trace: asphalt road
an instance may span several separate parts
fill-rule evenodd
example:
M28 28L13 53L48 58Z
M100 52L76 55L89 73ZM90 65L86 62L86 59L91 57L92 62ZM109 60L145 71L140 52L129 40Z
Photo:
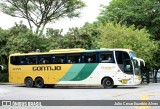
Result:
M26 100L74 100L72 101L78 100L82 100L83 103L85 99L86 100L134 100L160 100L160 83L152 84L148 84L136 86L120 86L116 88L112 89L105 89L102 87L82 87L60 86L56 86L52 88L29 88L22 85L2 84L1 82L0 87L0 97L1 103L3 99L3 101L14 100L21 100L19 101ZM39 106L35 107L31 106L27 107L27 106L0 106L0 109L23 109L21 108L28 109L54 109L52 108L56 109L76 109L74 108L81 109L130 109L160 109L160 106L51 106Z

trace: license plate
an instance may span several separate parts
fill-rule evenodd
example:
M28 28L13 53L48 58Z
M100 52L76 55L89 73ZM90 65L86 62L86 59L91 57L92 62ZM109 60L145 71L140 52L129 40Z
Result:
M122 84L127 84L128 80L127 79L123 79L122 82Z
M138 80L141 80L141 76L138 76Z

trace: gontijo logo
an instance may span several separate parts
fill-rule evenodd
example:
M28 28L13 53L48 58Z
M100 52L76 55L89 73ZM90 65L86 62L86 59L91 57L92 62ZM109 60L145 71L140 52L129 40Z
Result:
M61 66L35 66L31 68L33 69L31 70L36 71L50 71L61 70Z

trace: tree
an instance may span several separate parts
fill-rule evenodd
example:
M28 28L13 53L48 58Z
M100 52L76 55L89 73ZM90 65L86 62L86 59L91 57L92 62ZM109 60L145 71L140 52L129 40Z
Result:
M83 27L79 28L77 27L68 29L70 30L66 33L67 34L62 35L62 30L56 30L51 28L47 29L47 34L46 36L49 42L48 41L48 46L47 48L48 50L53 49L58 49L63 48L61 49L68 48L79 48L92 49L97 47L97 45L95 43L96 38L99 36L99 32L98 32L97 28L99 24L95 23L91 24L92 23L86 23Z
M109 6L103 6L103 10L101 12L100 16L98 17L99 21L105 22L108 21L112 21L123 24L125 23L128 27L129 26L134 24L136 28L142 29L142 28L146 27L147 31L148 29L150 34L151 33L154 37L156 39L160 39L160 25L159 27L160 21L160 1L158 0L122 0L112 0Z
M1 54L0 52L0 64L3 64L7 69L8 61L8 57L10 54L17 53L22 53L26 52L27 53L41 47L41 38L37 37L33 32L24 25L21 22L20 24L16 24L11 28L7 30L4 30L0 29L0 46L1 44L0 50Z
M62 30L63 32L62 28L60 31L59 29L47 28L46 35L46 39L45 37L43 41L46 41L46 45L45 43L46 47L47 50L57 49L61 48L63 44L62 45L64 38L62 34Z
M153 39L157 40L157 43L159 43L160 39L160 25L159 27L160 21L160 1L158 0L119 0L112 0L109 6L103 6L103 10L102 10L100 15L98 18L99 21L104 23L107 22L114 21L114 22L122 24L122 25L125 24L128 26L135 25L135 27L139 29L146 28L151 35L149 36ZM160 68L160 60L159 58L160 54L159 50L160 48L160 44L156 44L157 46L156 52L154 49L153 56L154 57L152 61L151 63L150 61L150 69L152 68L155 75L155 81L156 79L156 75L158 71ZM145 51L148 48L144 48ZM140 35L139 37L141 37Z
M8 63L8 56L7 58L8 55L8 51L4 48L6 48L6 45L8 41L8 39L11 35L9 31L7 30L0 29L0 46L1 44L0 49L0 65L2 65L6 66Z
M145 60L147 64L145 65L150 66L154 63L153 57L154 59L154 53L158 50L157 43L149 38L150 34L144 29L139 30L137 29L133 26L128 27L125 25L110 23L106 23L106 24L99 27L100 35L100 37L98 41L97 39L97 44L99 47L112 48L125 48L134 50L136 52L137 56Z
M83 27L79 28L70 28L68 32L66 32L68 33L64 35L64 44L62 45L66 45L67 48L80 48L89 49L93 49L97 47L97 45L95 43L96 38L99 36L99 33L97 29L98 25L97 23L92 23L94 24L89 23L85 23L85 25Z
M32 25L33 23L36 27L36 34L38 34L40 35L43 31L47 23L54 22L60 19L60 18L69 17L69 18L78 17L80 13L78 10L84 7L86 5L80 0L1 0L0 7L3 13L16 17L23 18L27 20L30 27L32 30Z

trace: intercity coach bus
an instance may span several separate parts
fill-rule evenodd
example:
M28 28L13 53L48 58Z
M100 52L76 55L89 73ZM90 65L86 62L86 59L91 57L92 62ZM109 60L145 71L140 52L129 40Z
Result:
M135 53L131 50L125 49L109 49L105 48L92 50L87 50L79 48L74 49L67 49L51 50L48 52L44 52L22 53L17 53L9 55L9 82L19 84L24 84L28 87L36 87L41 88L47 85L74 85L78 86L83 85L88 86L92 85L98 86L102 85L105 88L114 88L120 85L136 85L141 83L141 67L143 60L136 57Z

